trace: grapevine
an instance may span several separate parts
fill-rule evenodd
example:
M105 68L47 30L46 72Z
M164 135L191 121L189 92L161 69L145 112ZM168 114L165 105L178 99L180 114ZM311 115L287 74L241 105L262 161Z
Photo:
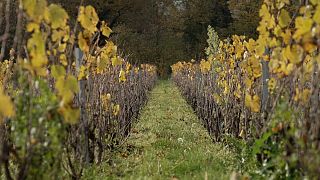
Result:
M27 32L27 39L20 39L21 42L25 42L25 53L20 54L13 48L10 59L0 63L0 123L1 127L0 152L0 167L4 169L6 178L29 179L37 178L46 179L61 179L66 173L73 178L80 178L84 167L89 163L100 162L104 159L108 151L110 151L125 138L130 130L132 121L137 118L140 110L147 99L147 92L152 88L156 78L156 66L146 64L134 66L118 54L117 46L108 38L104 46L98 46L101 36L109 37L112 32L105 21L100 21L95 9L91 6L80 6L77 20L79 24L78 29L71 29L68 13L60 5L50 4L45 0L22 0L19 9L23 16L24 25ZM83 56L79 57L73 56L73 52L77 47L82 51Z
M291 13L288 9L293 1L265 0L259 14L261 19L258 28L259 36L256 40L236 35L228 39L220 41L219 50L213 59L203 60L199 63L189 62L180 62L172 66L173 74L173 79L199 115L204 121L205 126L216 141L221 141L226 134L249 141L258 139L266 134L273 134L273 141L279 141L284 143L286 147L295 147L295 150L283 148L286 153L301 154L302 150L306 154L299 157L296 164L301 165L303 170L313 177L319 172L316 168L320 161L312 162L312 166L307 165L314 152L319 152L319 141L315 138L319 136L320 126L318 122L319 92L319 75L320 21L320 2L316 0L311 1L306 4L301 3L296 14ZM278 114L282 105L288 109L282 109L283 116ZM294 143L284 140L289 137L294 139ZM290 114L285 116L286 111Z

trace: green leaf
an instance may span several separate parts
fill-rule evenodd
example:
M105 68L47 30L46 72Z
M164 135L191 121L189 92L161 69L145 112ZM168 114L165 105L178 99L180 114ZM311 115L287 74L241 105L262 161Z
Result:
M46 12L46 19L47 23L51 23L51 27L54 29L60 28L64 28L66 26L67 22L67 21L69 17L67 13L63 8L58 5L54 4L51 4L48 8Z
M257 154L261 152L261 148L263 147L266 140L268 140L269 136L270 138L272 134L271 132L266 132L268 133L264 133L260 139L256 140L254 145L253 148L253 154Z
M282 9L280 13L279 20L279 24L281 28L284 28L288 26L291 20L289 13L284 9Z
M63 66L59 65L55 65L51 67L51 71L52 75L55 79L57 79L62 76L63 77L65 77L66 73L66 71Z

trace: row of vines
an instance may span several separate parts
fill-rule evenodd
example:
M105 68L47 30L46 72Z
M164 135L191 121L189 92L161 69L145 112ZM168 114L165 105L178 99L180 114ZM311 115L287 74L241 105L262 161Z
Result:
M60 6L56 4L48 4L46 0L23 0L17 1L7 0L1 2L1 12L6 12L1 20L0 26L4 25L1 32L1 52L11 52L9 53L2 53L0 67L0 179L64 179L68 177L75 179L80 179L84 170L88 165L101 162L109 159L108 155L119 146L130 131L131 125L138 115L141 107L146 103L148 91L153 87L156 80L156 67L147 64L139 65L133 65L120 56L117 47L109 38L112 31L104 21L100 21L97 14L92 6L80 6L78 14L77 23L70 22L68 13ZM15 20L15 32L10 32L12 24L10 18ZM11 10L14 5L19 9Z
M298 1L282 0L265 0L259 12L261 20L257 29L259 33L258 39L248 39L244 36L235 35L218 43L216 50L211 52L207 60L203 60L199 63L193 60L189 62L179 62L172 66L173 73L172 77L186 98L201 118L209 133L215 141L227 141L229 136L238 139L248 145L240 147L240 152L248 152L259 165L259 173L268 177L282 178L299 177L319 178L320 170L320 104L320 94L319 90L320 78L320 0L300 1L296 12L289 8ZM243 164L249 163L249 158L243 155L242 160Z

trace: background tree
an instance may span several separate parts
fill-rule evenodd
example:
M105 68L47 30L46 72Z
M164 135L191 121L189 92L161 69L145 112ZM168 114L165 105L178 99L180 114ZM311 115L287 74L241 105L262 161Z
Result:
M227 1L213 0L67 0L48 0L48 3L57 3L64 7L68 12L70 16L71 24L75 25L78 11L79 4L87 5L91 5L95 7L101 19L105 20L113 30L112 39L119 46L119 50L134 64L147 63L151 63L158 66L160 74L168 74L170 70L169 66L174 63L180 60L206 58L205 52L207 35L207 28L210 24L222 39L226 38L232 34L243 34L251 37L255 37L259 18L258 14L258 10L262 0L231 0ZM0 0L0 14L4 13L6 0ZM2 35L5 27L5 21L1 19L0 31ZM15 31L14 26L10 26L10 36L14 37ZM18 0L13 0L11 9ZM15 16L10 22L16 23ZM13 44L13 38L7 41Z
M228 5L233 21L230 25L230 33L234 34L245 35L249 37L256 38L258 34L257 33L256 29L260 20L259 14L259 10L263 2L263 0L228 0Z
M204 0L200 1L196 0L186 0L185 18L184 25L185 25L184 34L184 40L186 44L186 53L189 55L187 56L195 59L199 59L205 57L204 50L206 46L207 33L207 29L208 25L213 26L217 31L220 37L224 38L229 35L228 30L228 25L232 20L231 15L228 9L227 3L225 1L209 0Z

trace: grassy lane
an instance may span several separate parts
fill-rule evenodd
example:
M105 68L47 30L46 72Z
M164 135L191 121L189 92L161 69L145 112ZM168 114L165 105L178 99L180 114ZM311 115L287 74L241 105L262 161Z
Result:
M179 93L178 89L169 81L161 81L151 93L149 101L147 105L143 110L139 122L135 126L131 135L126 142L125 149L118 153L111 166L106 166L102 169L93 171L94 176L87 176L87 178L112 179L207 179L229 179L231 172L235 165L235 155L221 145L212 143L206 131L202 126L190 107Z

